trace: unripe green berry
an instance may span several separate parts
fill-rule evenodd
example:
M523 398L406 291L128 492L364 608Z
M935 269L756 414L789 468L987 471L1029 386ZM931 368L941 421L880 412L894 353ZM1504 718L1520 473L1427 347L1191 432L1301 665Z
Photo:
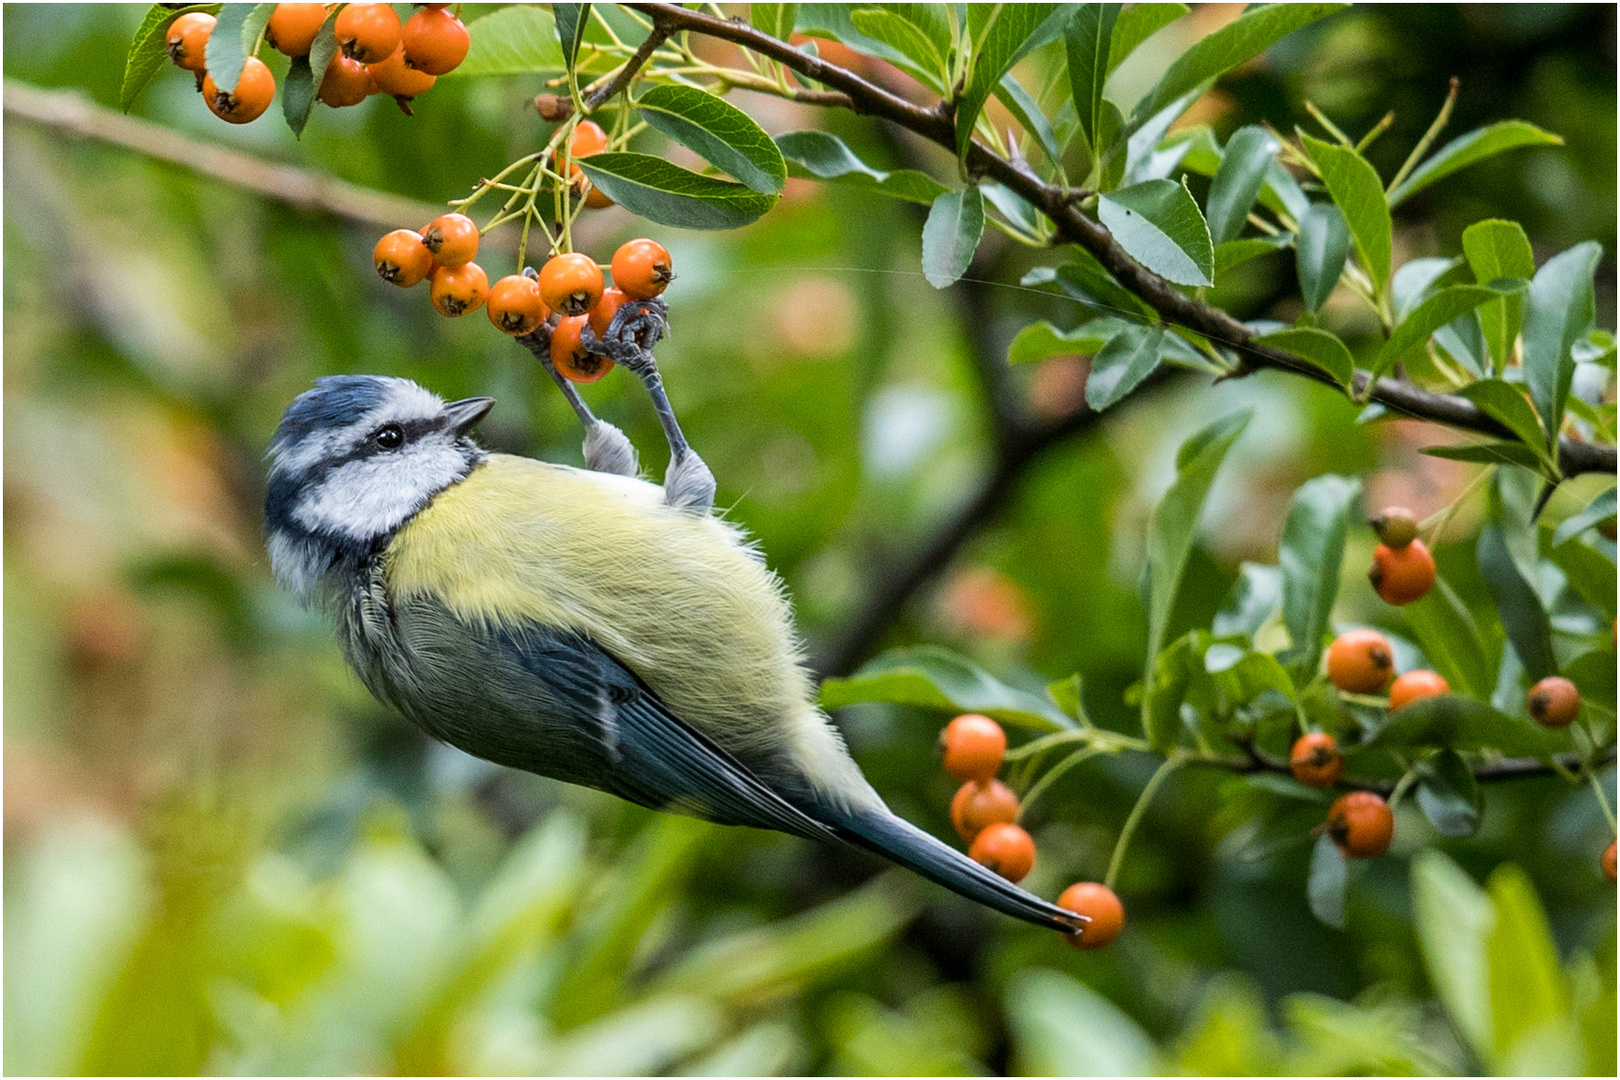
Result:
M1418 522L1410 511L1402 507L1390 507L1369 521L1381 542L1391 548L1402 548L1407 546L1418 537L1419 529Z

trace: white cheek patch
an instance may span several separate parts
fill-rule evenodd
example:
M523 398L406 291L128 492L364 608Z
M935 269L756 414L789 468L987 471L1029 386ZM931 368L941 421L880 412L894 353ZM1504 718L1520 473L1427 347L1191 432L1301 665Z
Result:
M396 529L433 495L459 480L467 468L464 456L449 443L436 439L416 444L396 453L383 453L346 463L328 474L315 486L306 492L293 511L294 520L311 531L333 533L365 541Z
M300 474L331 458L342 456L387 422L404 423L435 418L442 414L444 403L440 398L419 385L404 379L389 379L381 402L352 424L307 436L296 444L285 448L277 455L271 475L286 473Z

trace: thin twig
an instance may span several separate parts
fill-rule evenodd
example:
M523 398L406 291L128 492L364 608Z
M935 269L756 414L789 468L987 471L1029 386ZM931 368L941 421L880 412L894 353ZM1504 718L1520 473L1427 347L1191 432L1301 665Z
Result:
M674 32L656 23L645 40L607 84L591 93L584 101L587 113L593 111L612 98L627 86L652 54Z

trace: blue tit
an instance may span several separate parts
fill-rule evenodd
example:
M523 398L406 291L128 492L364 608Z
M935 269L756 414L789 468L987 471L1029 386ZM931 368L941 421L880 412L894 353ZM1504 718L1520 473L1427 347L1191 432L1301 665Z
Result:
M667 502L663 488L637 478L485 452L468 434L494 403L487 397L446 403L410 380L342 375L322 379L289 406L273 438L266 507L268 548L274 573L300 600L331 612L344 655L370 691L437 739L499 764L602 790L647 807L866 848L1000 912L1074 934L1079 917L1035 897L892 813L862 775L816 700L783 587L739 527Z

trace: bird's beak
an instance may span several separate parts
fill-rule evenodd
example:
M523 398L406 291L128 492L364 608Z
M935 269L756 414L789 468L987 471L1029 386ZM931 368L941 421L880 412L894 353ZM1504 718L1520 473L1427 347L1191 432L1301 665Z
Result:
M472 397L449 403L444 407L451 428L458 436L466 434L473 427L488 413L495 403L495 399L490 397Z

